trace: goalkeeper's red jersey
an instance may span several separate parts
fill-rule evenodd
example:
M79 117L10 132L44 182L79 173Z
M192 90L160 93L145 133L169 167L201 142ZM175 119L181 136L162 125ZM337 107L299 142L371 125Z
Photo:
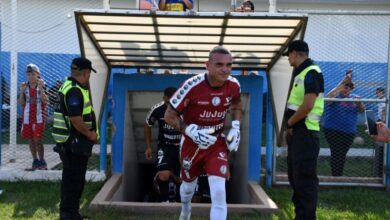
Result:
M215 130L215 134L218 135L223 131L225 118L231 103L240 100L240 85L236 78L229 76L228 81L227 79L222 87L211 87L207 80L207 74L203 73L192 77L185 81L182 85L170 99L170 104L177 112L183 116L184 123L188 124L196 124L203 128L213 127Z

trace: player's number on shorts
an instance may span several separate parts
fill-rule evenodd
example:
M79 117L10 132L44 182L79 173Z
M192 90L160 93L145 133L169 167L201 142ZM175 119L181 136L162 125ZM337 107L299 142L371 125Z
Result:
M159 155L158 158L158 164L161 164L162 161L164 156L163 155Z

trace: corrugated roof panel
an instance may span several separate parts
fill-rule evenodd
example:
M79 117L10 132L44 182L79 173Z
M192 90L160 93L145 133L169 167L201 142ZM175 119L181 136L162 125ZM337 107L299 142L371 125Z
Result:
M185 34L210 34L208 35L214 34L219 35L221 32L221 28L212 27L173 27L159 26L158 28L158 32L161 34L165 34L169 33L172 34L176 33Z
M193 43L205 43L218 44L220 39L220 37L218 36L205 36L179 35L160 35L160 41L163 42L171 42L173 43L186 42L190 44Z
M122 33L126 32L139 33L154 33L154 31L155 31L153 26L145 26L125 25L120 25L104 24L106 25L98 24L90 24L89 27L92 32L105 32Z
M250 43L258 45L259 44L272 44L281 45L289 38L285 37L260 37L234 36L225 36L224 41L224 43L228 44L231 43Z
M156 36L154 35L144 35L126 34L104 34L96 33L98 34L94 34L94 35L97 41L98 40L123 41L134 41L132 42L142 41L155 42L156 40Z
M113 10L111 11L95 11L75 12L82 25L90 32L91 38L105 60L113 66L123 65L127 66L154 67L169 67L204 68L204 63L207 59L210 49L221 44L231 51L234 58L233 63L233 68L262 68L272 66L292 39L306 27L307 17L302 15L277 13L273 14L263 13L204 13L200 12L192 13L136 11Z
M225 34L228 35L248 35L267 36L290 36L294 29L294 28L277 29L273 28L235 28L227 27Z
M223 22L223 18L217 17L212 18L192 17L178 16L176 17L157 17L156 21L158 25L162 25L183 26L189 26L187 27L194 26L214 26L219 27L221 26Z
M130 14L127 16L119 16L102 13L101 15L87 15L83 16L83 19L88 23L95 23L116 24L147 24L151 25L153 22L152 17L140 16L131 16ZM122 14L125 15L127 14Z
M140 55L142 56L147 55L154 56L158 56L159 52L157 50L151 51L153 50L132 50L114 49L103 49L103 52L108 55L106 56L113 55Z
M275 19L268 17L266 17L259 19L251 17L245 18L235 18L229 19L227 26L250 27L256 28L259 27L273 27L279 29L281 29L287 27L292 27L294 28L299 24L300 20L298 19L290 19L286 16L285 18L281 19Z

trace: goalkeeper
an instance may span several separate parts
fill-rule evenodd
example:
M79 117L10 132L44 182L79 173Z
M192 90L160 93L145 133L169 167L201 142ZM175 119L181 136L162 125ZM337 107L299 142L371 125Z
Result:
M227 210L225 186L225 181L229 174L228 169L228 151L237 151L240 140L240 125L241 111L240 88L239 82L234 77L230 76L232 68L232 55L228 50L221 46L217 46L211 50L206 66L208 72L194 76L185 81L182 85L171 98L169 104L170 104L165 113L165 121L173 127L184 134L181 149L181 177L183 181L180 188L180 192L182 207L180 218L184 220L190 219L191 213L191 200L194 193L199 175L207 172L210 189L211 203L210 219L215 220L226 219L227 215ZM231 128L226 138L223 132L226 114L230 110L232 117Z

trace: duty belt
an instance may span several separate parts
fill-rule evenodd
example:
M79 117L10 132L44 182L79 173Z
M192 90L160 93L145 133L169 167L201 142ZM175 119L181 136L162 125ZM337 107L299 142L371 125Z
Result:
M309 113L306 117L310 119L316 120L320 120L321 116L314 113ZM288 103L287 108L291 110L296 111L298 110L299 106L294 104L289 104Z

